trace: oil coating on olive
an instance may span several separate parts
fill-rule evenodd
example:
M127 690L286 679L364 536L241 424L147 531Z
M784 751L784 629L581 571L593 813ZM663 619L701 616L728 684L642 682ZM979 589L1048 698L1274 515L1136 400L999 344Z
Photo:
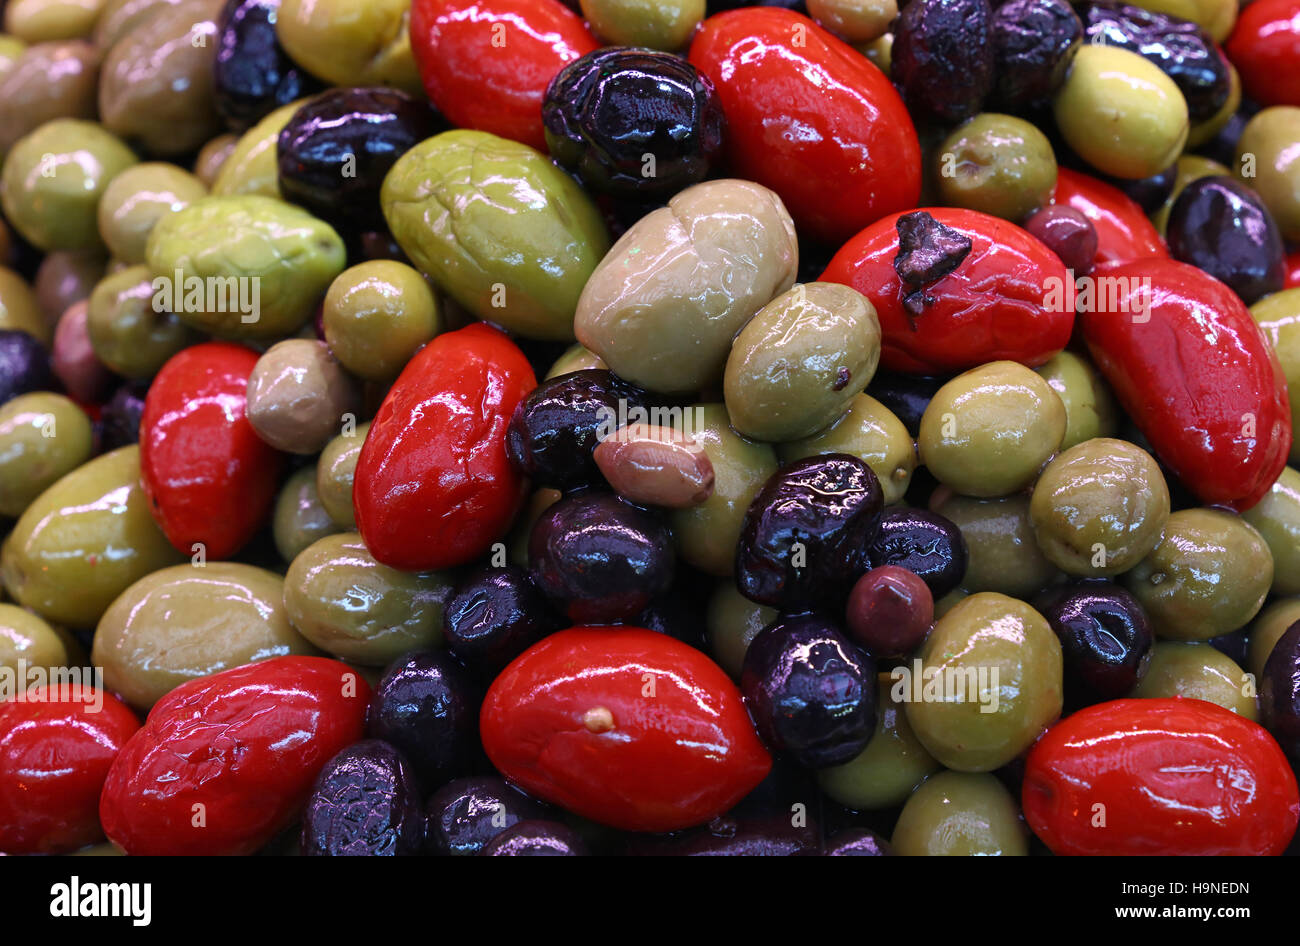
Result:
M29 336L43 346L48 346L52 340L54 325L63 312L53 313L53 317L47 320L44 314L38 297L23 277L13 270L0 265L0 331L19 331Z
M1300 107L1276 106L1261 111L1251 118L1242 131L1236 147L1237 159L1233 166L1243 175L1243 181L1256 191L1274 219L1283 237L1292 243L1300 241L1300 153L1293 145L1300 139ZM1241 160L1247 155L1254 155L1253 162ZM1253 176L1245 178L1244 173L1249 169Z
M1281 637L1266 660L1259 690L1262 723L1277 740L1293 764L1300 764L1300 622L1296 622Z
M356 528L353 500L353 487L355 472L361 449L371 426L367 422L356 427L350 431L346 429L328 443L322 451L317 466L317 488L320 501L334 522L342 528L352 530Z
M1230 632L1246 625L1262 607L1273 579L1273 561L1265 540L1253 527L1237 516L1216 509L1183 509L1169 515L1163 540L1155 550L1124 576L1124 582L1150 616L1156 635L1164 639L1201 641Z
M938 147L939 170L938 191L944 205L964 208L1018 222L1048 203L1056 185L1057 167L1051 144L1045 135L1031 123L1014 116L985 112L976 116L953 131Z
M173 165L161 162L146 162L127 168L110 181L99 202L97 216L100 233L111 255L119 261L130 264L144 263L148 235L159 219L207 195L207 189L197 177Z
M712 84L685 59L653 50L605 47L566 65L551 81L541 108L548 150L560 165L577 173L587 187L597 193L650 202L667 199L684 188L702 181L720 161L726 121Z
M0 668L15 674L19 671L19 660L28 668L41 668L50 670L71 665L69 649L57 632L39 616L10 603L0 603ZM24 676L17 678L20 687L28 683Z
M278 574L248 565L230 562L208 562L202 565L182 564L151 573L132 584L107 609L97 625L91 658L95 666L104 667L104 684L138 710L147 710L173 689L186 682L244 664L292 654L311 655L318 651L293 628L283 601L285 584Z
M1062 82L1081 41L1083 30L1082 24L1067 0L1009 0L996 6L993 16L992 33L997 78L994 93L1000 106L1012 109L1045 104Z
M1178 697L1203 700L1219 705L1253 721L1258 719L1254 682L1248 689L1245 671L1234 661L1208 643L1195 642L1161 641L1154 645L1148 670L1130 694L1135 698L1163 698Z
M1060 714L1063 700L1062 648L1044 617L1024 602L994 593L978 593L964 599L937 621L904 683L907 718L919 740L936 759L950 769L967 772L987 772L1006 764L1027 749Z
M893 0L812 0L808 5L808 15L838 37L853 45L866 44L886 35L892 22L897 16L900 4Z
M455 779L443 786L429 798L425 811L425 853L433 855L467 856L478 854L486 843L503 831L521 821L545 818L546 810L541 804L496 776L469 776Z
M808 438L832 424L846 412L854 398L870 381L879 362L881 334L873 303L853 288L833 283L815 282L796 286L766 304L739 330L727 359L724 377L724 396L733 426L742 435L771 443Z
M595 34L607 44L631 46L670 51L683 49L705 14L706 7L705 0L580 0L579 8Z
M890 841L895 853L904 856L1027 856L1029 835L1016 802L997 778L988 774L947 771L935 774L925 780L908 799L899 817Z
M992 39L992 11L989 0L909 0L893 27L894 39L891 56L891 78L900 88L910 111L932 117L942 123L959 122L977 113L993 88L995 66Z
M286 480L277 498L272 517L273 540L280 557L286 562L291 562L305 549L321 538L339 532L340 528L332 519L321 503L316 485L317 469L314 464L299 469Z
M1262 299L1250 307L1251 316L1264 332L1281 365L1286 379L1293 431L1300 430L1300 286L1275 293ZM1300 464L1300 437L1294 437L1288 461L1293 465Z
M444 634L451 652L467 666L489 678L495 676L512 660L547 634L562 629L563 623L524 568L510 565L500 568L483 568L471 575L458 586L445 607Z
M1178 158L1173 167L1175 173L1173 185L1161 206L1151 214L1150 220L1163 238L1166 234L1168 221L1173 205L1184 189L1192 182L1204 177L1230 174L1229 168L1204 156L1191 154L1183 154Z
M230 126L238 130L246 129L276 108L287 104L311 92L318 85L312 77L297 67L280 46L275 33L275 22L280 0L227 0L217 21L216 58L213 67L214 102L217 110Z
M1019 494L993 499L978 499L955 495L941 496L932 509L952 522L960 529L968 551L968 563L961 587L971 592L990 591L1023 598L1034 595L1061 574L1043 554L1034 536L1028 495Z
M322 449L349 418L355 418L361 407L359 387L343 370L325 342L314 339L290 338L276 343L259 358L248 380L246 416L260 438L280 450L300 454L313 454Z
M881 517L879 534L869 549L871 568L894 566L908 570L922 579L928 586L934 599L941 598L960 585L966 573L968 558L966 542L956 524L938 513L912 508L885 509Z
M1149 620L1138 601L1121 587L1110 582L1088 581L1068 586L1042 611L1061 643L1066 691L1087 697L1088 703L1116 699L1128 694L1146 672L1154 639Z
M1062 351L1036 370L1060 397L1066 412L1066 432L1060 448L1063 452L1091 438L1113 436L1118 428L1118 410L1112 391L1095 367L1086 359L1070 351Z
M391 260L370 260L348 268L331 283L324 302L321 318L325 339L334 355L349 372L363 379L380 382L393 380L420 347L438 334L443 322L439 304L424 277L409 265Z
M200 334L182 322L169 311L155 309L154 302L156 292L149 267L142 265L128 267L106 277L96 285L89 299L87 318L87 332L95 354L108 368L127 378L151 379L173 355L201 339Z
M277 157L278 136L281 131L304 102L299 100L276 109L240 136L224 159L210 186L212 195L227 196L249 194L280 198Z
M370 739L349 746L327 762L315 781L302 818L301 853L308 856L398 856L418 854L423 842L423 815L420 789L408 763L397 750L382 741Z
M410 651L434 647L441 644L445 603L453 588L448 577L436 572L418 573L400 571L377 562L355 532L325 536L295 557L285 577L284 604L290 621L309 641L339 659L367 666L382 666Z
M50 393L29 393L15 397L0 405L0 515L17 518L46 488L87 461L93 452L91 423L85 412L64 395Z
M17 140L49 121L61 118L93 120L96 115L96 90L101 53L91 44L80 39L66 42L42 43L26 48L9 70L0 75L0 154L7 152Z
M1284 287L1284 247L1278 227L1261 199L1254 191L1230 177L1212 176L1198 179L1188 184L1173 203L1166 227L1166 237L1171 257L1196 266L1227 285L1248 305Z
M1262 681L1266 663L1274 647L1290 626L1300 620L1300 596L1276 599L1262 609L1248 629L1248 645L1244 666L1258 681Z
M779 444L777 448L781 461L786 462L831 453L849 454L866 462L877 476L886 506L901 501L910 483L917 464L915 445L906 427L884 404L867 394L856 394L850 402L846 413L829 426L809 437Z
M1242 518L1259 532L1268 545L1274 564L1274 573L1271 594L1284 596L1300 594L1300 473L1288 465L1268 493L1258 504L1242 514Z
M868 568L868 550L878 534L884 499L877 478L865 461L845 454L828 454L787 463L771 476L748 508L735 558L736 583L742 594L754 601L783 609L831 607L844 600L854 581Z
M313 75L334 85L392 86L413 94L420 93L421 84L412 53L409 32L410 0L281 0L276 22L276 37L292 60Z

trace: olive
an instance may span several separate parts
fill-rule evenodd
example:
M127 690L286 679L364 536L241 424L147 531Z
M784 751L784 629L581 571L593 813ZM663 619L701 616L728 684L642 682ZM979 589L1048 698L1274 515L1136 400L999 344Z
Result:
M508 565L500 568L483 568L468 577L459 585L447 604L444 614L444 634L450 651L467 666L489 679L496 676L510 661L548 634L561 629L563 623L525 570L517 566Z
M552 604L575 623L617 622L633 617L671 585L674 571L673 537L663 520L608 493L590 492L567 496L543 512L534 525L529 540L529 574Z
M1188 184L1174 202L1168 218L1166 236L1172 258L1197 266L1227 285L1249 306L1265 295L1283 289L1285 253L1279 229L1260 197L1253 191L1229 176L1203 177Z
M1018 222L1048 203L1056 187L1057 166L1052 147L1046 136L1031 123L1011 115L983 112L958 127L938 147L939 169L938 190L944 204L976 211Z
M1243 663L1248 671L1258 680L1262 680L1267 659L1277 642L1290 626L1300 620L1300 597L1289 597L1275 600L1262 609L1248 629L1247 653Z
M468 763L478 745L478 714L482 695L471 676L445 652L423 651L401 657L387 669L375 689L368 715L368 735L394 745L410 762L422 785L438 785L457 775Z
M542 805L497 776L473 776L454 779L443 786L430 797L426 806L425 833L425 853L433 855L463 856L476 854L495 836L519 822L544 818L547 812Z
M868 550L878 534L884 499L877 478L866 462L845 454L828 454L787 463L771 476L747 509L735 560L736 583L742 594L754 601L783 609L838 607L868 565Z
M1247 687L1247 675L1235 661L1208 643L1194 642L1161 641L1155 644L1147 671L1130 695L1137 698L1166 698L1179 697L1212 702L1253 721L1258 719L1254 683Z
M31 612L12 604L0 603L0 672L10 672L20 688L27 685L26 673L20 674L20 661L28 668L39 668L51 670L71 665L69 648L56 630L40 617Z
M9 0L4 11L4 29L19 39L31 43L88 36L91 32L104 4L104 0Z
M111 255L117 260L131 264L144 263L148 235L159 219L207 195L207 188L197 177L173 165L160 162L146 162L127 168L110 181L99 202L97 216L100 233Z
M1262 723L1278 742L1294 765L1300 765L1300 622L1296 622L1280 637L1266 661L1259 692Z
M528 820L518 822L496 835L483 846L478 856L587 856L589 852L583 839L571 828L558 822L547 820Z
M615 491L632 503L676 509L693 507L706 501L712 494L714 479L712 464L701 446L675 428L641 423L636 423L621 429L598 445L593 454L597 466Z
M886 34L892 21L896 18L900 4L893 0L809 0L807 14L835 35L853 45L869 43Z
M877 372L868 386L867 393L879 401L901 421L913 438L918 434L922 417L930 401L947 379L900 374L882 370Z
M811 769L846 763L866 749L874 730L876 710L876 672L873 660L854 646L834 625L818 617L808 616L780 620L757 635L746 652L740 686L757 731L771 751L788 755L798 764Z
M899 816L891 841L896 854L906 856L1026 856L1029 836L1015 800L995 776L981 773L941 772L926 779L908 799Z
M1279 361L1286 381L1293 430L1300 429L1300 286L1278 292L1264 298L1250 307L1251 316L1263 331ZM1293 438L1288 461L1294 466L1300 466L1300 438Z
M1260 502L1242 514L1242 518L1260 533L1268 545L1274 564L1274 576L1270 592L1275 595L1300 595L1300 472L1288 466L1282 472L1278 479Z
M345 430L326 444L320 455L317 466L317 491L321 503L335 523L342 528L352 530L356 528L353 500L353 485L358 459L370 427L368 422L349 430Z
M611 437L635 417L639 419L649 405L646 394L606 370L586 369L541 382L516 408L507 427L506 450L511 462L537 484L563 489L603 481L592 453L599 443Z
M42 343L25 331L6 329L0 329L0 403L6 402L18 395L49 388L52 380L49 352Z
M43 314L39 298L23 277L13 270L0 266L0 331L20 330L47 347L52 340L53 328L66 309L51 313L49 319Z
M102 446L105 451L111 451L120 447L138 443L141 421L148 384L139 382L129 382L119 386L101 410L101 428Z
M966 542L959 528L950 520L936 513L912 508L885 509L881 517L879 534L868 550L872 568L896 566L907 570L921 578L929 588L933 599L939 599L957 587L966 575L968 556Z
M987 591L998 592L1015 597L1027 597L1042 589L1061 574L1043 554L1034 536L1028 497L1022 494L984 500L936 492L934 511L951 521L960 529L968 555L962 587L971 592Z
M379 197L384 177L403 154L441 130L442 123L428 104L398 90L379 88L349 88L326 90L298 108L280 132L277 143L279 187L284 198L303 207L341 230L354 231L383 227L384 220Z
M607 365L597 356L585 348L579 343L574 343L557 358L545 375L545 380L550 380L564 374L591 368L606 369Z
M1064 451L1093 438L1113 436L1117 430L1119 412L1114 396L1105 380L1089 360L1069 351L1062 351L1035 370L1042 376L1062 400L1066 414L1066 433L1060 449Z
M702 181L720 161L726 121L713 85L683 58L651 50L613 46L599 49L568 64L551 80L542 106L547 148L558 163L577 174L591 191L616 197L654 202L666 200L681 189Z
M354 84L395 87L414 94L420 91L420 78L414 62L409 33L411 0L281 0L276 22L277 38L292 60L313 75L334 85Z
M891 55L891 77L901 90L905 101L912 113L931 117L943 123L956 123L976 114L994 87L995 65L992 22L993 15L989 0L909 0L893 27L894 39Z
M705 649L705 626L699 615L697 603L689 598L690 590L679 585L653 601L641 612L625 624L651 630L677 639L699 650Z
M1024 228L1040 240L1059 257L1069 271L1078 276L1087 276L1093 268L1098 246L1098 236L1094 225L1079 211L1072 207L1060 205L1050 205L1032 214L1024 223Z
M56 481L88 460L92 454L92 431L89 418L74 402L59 394L30 393L21 395L0 403L0 515L18 518L37 496Z
M317 469L314 464L300 468L286 480L277 497L272 517L273 539L278 553L285 562L293 562L300 553L318 540L341 531L340 527L334 522L320 501L317 485Z
M744 656L754 637L778 617L777 610L751 601L740 594L732 580L722 580L709 599L706 617L708 650L715 661L734 679L739 679L742 671Z
M276 343L259 358L248 380L246 416L258 436L273 447L290 453L313 454L323 449L349 417L355 419L361 405L360 392L355 382L343 370L325 342L307 338L290 338Z
M298 68L280 46L274 27L280 0L228 0L217 20L216 57L213 67L214 105L228 125L236 130L245 130L276 108L287 104L313 91L319 85L312 77Z
M101 54L93 44L80 40L66 42L44 43L26 48L11 67L0 76L0 155L9 150L17 140L48 121L61 118L93 120L96 115L96 90Z
M106 260L97 252L80 252L56 251L45 255L35 275L33 286L37 300L49 324L55 325L67 309L78 302L87 300L98 282L104 277L106 270Z
M281 197L277 159L279 134L304 102L299 100L274 110L241 135L221 162L220 167L210 185L211 194L220 196L255 195L277 198Z
M877 657L898 657L909 653L921 644L930 630L933 619L933 597L926 583L914 573L896 566L887 565L871 569L856 582L850 595L846 611L846 626L851 637L870 654Z
M84 403L100 403L117 380L96 354L89 332L88 303L83 301L72 305L63 315L57 324L50 354L51 370L71 397Z
M996 6L992 21L992 38L997 76L994 93L1000 105L1013 110L1045 104L1059 87L1080 44L1083 28L1079 18L1066 0L1008 0Z
M224 134L213 138L203 145L195 159L192 172L207 188L211 189L225 164L234 151L241 138L233 134Z
M784 462L831 453L849 454L866 462L877 475L886 505L901 501L910 483L917 464L915 445L906 427L884 404L867 394L857 394L850 403L848 411L830 426L812 436L778 445L779 458Z
M1294 143L1300 139L1300 107L1278 106L1264 109L1250 119L1243 127L1233 155L1223 162L1235 167L1243 182L1251 186L1268 209L1284 238L1294 243L1300 240L1300 157Z
M1066 691L1081 693L1089 703L1117 699L1131 691L1146 671L1152 649L1153 635L1149 620L1138 601L1121 587L1110 582L1086 581L1068 587L1042 612L1061 642Z
M108 368L126 378L151 379L172 356L184 348L199 341L201 336L169 311L155 306L156 292L149 268L143 265L128 267L106 277L96 285L90 297L87 312L87 333L95 354Z
M325 297L321 317L325 340L333 354L349 372L367 380L380 382L393 380L421 346L438 334L442 320L438 302L425 278L410 266L394 260L372 260L350 267L334 279Z
M1120 190L1140 206L1144 212L1151 214L1159 210L1166 201L1170 200L1178 175L1177 165L1172 165L1163 170L1146 178L1134 179L1118 178L1102 175L1101 179Z
M1199 155L1183 154L1177 160L1173 166L1175 173L1174 183L1163 204L1151 215L1150 219L1162 237L1166 236L1168 220L1175 202L1185 188L1194 181L1205 177L1230 174L1229 168L1217 162Z
M302 818L301 853L308 856L395 856L419 854L423 840L423 823L420 790L407 762L397 750L380 740L362 740L343 750L327 762L316 778Z

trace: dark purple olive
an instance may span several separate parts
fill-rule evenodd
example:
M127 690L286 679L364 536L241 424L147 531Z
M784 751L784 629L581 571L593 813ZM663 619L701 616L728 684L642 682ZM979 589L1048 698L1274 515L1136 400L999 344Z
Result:
M673 580L675 556L671 532L660 517L630 504L611 493L587 492L564 497L541 514L530 534L528 551L531 576L543 593L563 614L576 623L624 622L645 609L656 598L666 592Z
M1300 622L1296 622L1280 637L1267 658L1259 691L1261 715L1261 722L1277 741L1293 764L1300 765Z
M1264 295L1282 290L1285 276L1285 253L1279 229L1271 215L1255 192L1227 176L1211 176L1190 182L1174 202L1167 221L1166 238L1172 258L1197 266L1227 285L1249 306Z
M593 457L596 446L623 425L646 419L647 395L605 369L586 369L561 375L541 383L516 408L507 427L506 450L511 462L537 485L563 489L604 481Z
M462 773L478 746L478 716L482 695L469 673L447 653L430 651L408 654L389 666L377 686L369 709L368 736L391 743L406 756L422 784L436 785Z
M488 841L520 821L546 818L546 809L539 803L496 776L458 778L448 783L430 797L425 810L425 852L432 855L448 855L461 856L477 854Z
M878 536L869 549L871 568L893 565L910 571L925 581L935 601L958 587L965 576L968 559L967 545L961 531L951 520L927 510L905 507L892 507L882 514Z
M927 406L939 388L945 383L947 379L899 374L878 370L867 388L866 393L877 400L894 413L914 437L918 436L921 419Z
M216 108L232 130L243 131L273 110L311 93L321 87L319 82L296 66L281 47L277 39L275 21L281 0L228 0L217 22L217 51L213 69L213 91Z
M36 338L21 330L0 329L0 405L18 395L35 391L48 389L53 383L49 352Z
M1120 190L1133 200L1148 214L1153 214L1162 207L1172 192L1177 179L1177 163L1175 162L1156 174L1143 179L1126 179L1098 174L1094 171L1088 171Z
M1025 229L1040 240L1059 257L1066 267L1077 276L1087 276L1093 268L1098 248L1098 235L1092 222L1078 210L1065 205L1049 205L1033 214L1024 224Z
M422 845L423 822L419 789L407 762L393 747L382 741L370 739L359 742L343 750L327 763L316 779L303 816L301 832L301 853L310 856L394 856L419 854Z
M1061 643L1066 687L1093 701L1116 699L1128 694L1145 673L1150 659L1153 637L1149 620L1137 599L1120 586L1108 581L1084 581L1059 589L1052 594L1042 611Z
M760 737L772 752L789 755L795 762L809 768L822 768L843 763L859 755L872 736L876 714L876 671L874 661L851 642L835 625L817 616L804 616L780 620L761 631L750 644L744 659L740 689Z
M872 569L859 578L850 594L845 616L845 628L854 642L875 657L903 657L920 647L932 628L934 613L933 596L924 580L912 572L897 566L886 565Z
M883 504L882 490L872 469L859 458L845 454L828 454L793 461L774 472L751 503L745 515L735 560L735 581L741 593L753 601L787 610L841 607L853 583L869 566L868 551L878 532Z
M824 855L829 856L889 856L893 854L890 844L877 833L865 828L845 829L826 841Z
M402 154L442 129L441 119L428 104L393 88L349 88L324 91L299 108L279 134L277 145L278 180L282 196L342 230L353 232L384 228L379 195L384 177Z
M589 856L586 844L575 831L561 823L547 820L528 820L518 822L495 836L482 847L479 856Z
M124 384L117 389L102 409L100 421L103 451L108 451L139 442L140 423L144 408L144 400L149 388L148 381L132 381Z
M1224 105L1230 93L1230 75L1227 61L1210 36L1195 23L1133 5L1102 0L1078 4L1078 14L1083 20L1086 42L1096 42L1138 53L1158 67L1177 85L1187 102L1190 120L1194 123L1209 119Z
M684 58L664 52L628 47L604 47L566 65L551 81L541 108L548 148L558 164L576 173L591 191L639 201L664 201L682 189L705 179L721 158L726 120L711 82Z
M639 856L790 856L817 854L820 849L820 832L816 822L807 817L798 820L788 811L782 815L760 818L737 818L729 814L716 818L705 827L668 841L634 841L626 853Z
M997 76L995 93L999 106L1013 111L1045 104L1060 86L1081 43L1084 27L1067 0L1010 0L997 7L992 20L992 37Z
M1227 656L1240 666L1245 666L1248 661L1248 648L1249 644L1247 628L1242 628L1235 631L1209 639L1205 642Z
M975 115L993 89L995 70L992 36L992 11L988 0L910 0L893 24L894 40L891 53L891 76L913 114L932 118L944 123L957 123Z
M509 565L501 568L483 568L465 580L448 603L444 612L444 635L451 652L471 669L485 676L494 676L519 654L545 636L565 626L526 571L518 566Z

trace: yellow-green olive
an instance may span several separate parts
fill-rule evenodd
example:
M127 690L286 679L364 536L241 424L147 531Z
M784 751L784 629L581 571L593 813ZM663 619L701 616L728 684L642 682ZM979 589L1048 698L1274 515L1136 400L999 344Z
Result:
M1088 360L1068 351L1062 351L1036 370L1047 382L1062 400L1066 415L1066 433L1060 449L1065 450L1092 438L1113 436L1118 428L1118 411L1114 397L1109 387L1098 371Z
M1285 240L1300 242L1300 148L1295 147L1300 138L1300 108L1292 105L1264 109L1251 118L1238 141L1236 172L1245 183L1256 191L1274 218Z
M898 3L894 0L807 0L808 14L832 33L851 44L866 44L883 37L898 14Z
M345 86L390 86L418 95L422 88L411 47L409 33L410 0L281 0L275 22L277 38L290 57L309 72L331 84Z
M83 410L65 396L52 393L31 393L15 397L0 407L0 514L17 518L47 488L90 458L94 446L90 420Z
M960 207L1019 222L1048 203L1056 186L1057 166L1051 143L1037 127L1021 118L989 112L977 115L953 131L938 147L938 173L936 179L940 196L945 205Z
M1217 44L1221 44L1226 41L1232 30L1238 14L1238 0L1135 0L1135 5L1153 11L1167 14L1178 19L1194 22L1205 30Z
M581 0L581 11L595 33L609 45L636 46L671 52L683 49L706 12L705 0Z
M25 331L49 347L53 334L53 323L47 320L31 287L13 270L0 266L0 329Z
M91 344L98 359L114 371L126 377L144 379L153 377L171 356L200 340L201 336L170 312L154 304L158 296L149 268L136 264L106 277L94 288L88 303L87 328Z
M545 381L560 375L586 369L607 369L606 364L597 356L578 343L574 343L553 363L545 377Z
M745 654L751 641L762 629L776 620L779 611L746 599L729 578L719 583L710 598L706 614L706 627L710 653L714 660L735 679L740 679Z
M1026 856L1028 852L1028 833L1015 800L995 776L981 773L941 772L927 778L910 796L899 815L891 840L894 854L904 856Z
M94 28L93 40L102 49L108 49L143 20L151 18L171 6L184 2L184 0L107 0Z
M211 189L214 185L218 175L240 141L240 137L231 133L226 133L213 138L203 145L195 160L192 173L206 188ZM278 196L278 182L273 192L265 196Z
M4 11L4 30L27 43L41 43L72 39L89 36L105 4L105 0L9 0Z
M0 604L0 667L17 675L20 669L31 668L50 670L69 665L69 654L62 638L47 622L38 616L13 604ZM23 687L23 676L18 676L18 685Z
M1235 661L1208 643L1169 641L1157 641L1154 646L1147 671L1130 695L1139 698L1161 698L1182 697L1215 703L1254 721L1257 717L1256 684Z
M299 100L274 110L242 135L222 160L210 188L213 195L231 196L236 195L257 195L275 198L281 197L278 181L277 146L279 134L305 100Z
M826 453L846 453L857 457L869 465L879 480L886 505L902 501L917 463L915 444L905 425L883 404L868 394L858 394L853 398L847 413L829 427L810 437L781 444L777 448L782 463Z
M1264 297L1250 307L1251 315L1269 341L1280 362L1286 380L1293 430L1300 430L1300 287L1283 290ZM1300 466L1300 437L1294 437L1288 458L1291 464Z
M1033 531L1029 497L1022 494L992 499L979 499L961 496L936 494L931 503L933 510L951 520L961 531L968 549L968 566L961 586L968 592L991 591L1025 599L1047 586L1061 574L1044 555L1037 542Z
M174 165L157 162L137 164L123 171L109 184L100 200L97 215L101 235L110 252L119 260L132 264L144 263L147 239L156 222L164 216L179 210L207 194L207 189L197 177Z
M1259 503L1242 514L1242 518L1259 532L1267 544L1274 564L1273 581L1270 591L1273 595L1286 596L1300 594L1300 472L1287 466L1269 491Z
M1300 597L1290 597L1276 600L1268 604L1251 623L1248 634L1247 669L1258 681L1263 679L1264 666L1276 643L1287 630L1300 619Z
M282 559L290 563L305 549L319 539L339 532L340 528L329 515L321 502L317 488L317 469L314 464L299 469L286 480L278 495L273 514L273 540Z
M333 354L345 368L359 377L376 381L392 381L418 349L440 331L439 307L432 291L422 274L406 264L388 260L373 260L348 268L332 282L326 295L322 315L325 337Z
M335 523L342 528L350 530L356 528L352 494L356 465L370 426L368 422L345 430L328 442L321 453L317 468L317 488L320 501Z

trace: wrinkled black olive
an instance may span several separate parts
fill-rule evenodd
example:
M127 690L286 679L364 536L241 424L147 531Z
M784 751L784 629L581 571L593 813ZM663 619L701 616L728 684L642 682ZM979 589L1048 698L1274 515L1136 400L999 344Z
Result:
M304 813L301 831L301 853L311 856L393 856L419 854L422 842L423 824L419 789L406 761L394 748L379 740L364 740L345 749L327 763L316 779Z
M531 820L519 822L498 834L484 845L478 856L587 856L589 852L584 841L575 831L561 823L547 820Z
M463 582L448 602L444 614L444 633L449 649L470 668L486 676L493 676L523 651L546 635L562 628L564 624L523 568L510 566L482 568Z
M425 825L425 852L429 854L462 856L478 854L487 842L520 821L546 818L546 808L496 775L457 778L446 784L431 796L426 806Z
M312 93L320 87L319 82L296 66L281 47L276 37L275 20L281 0L228 0L217 22L217 53L213 68L213 89L216 108L232 130L243 131L275 109Z
M947 518L927 510L910 508L889 508L881 517L879 535L869 550L871 567L896 566L912 572L925 581L935 600L957 588L965 575L968 561L968 550L960 529Z
M931 117L945 123L957 123L978 113L993 87L995 70L992 36L992 11L988 0L912 0L903 9L894 26L894 40L891 53L891 77L900 88L906 103L913 114Z
M1146 672L1154 639L1149 620L1137 599L1123 588L1109 581L1083 581L1055 590L1047 596L1042 612L1061 642L1066 687L1091 702L1115 699L1128 694Z
M1171 257L1198 267L1227 285L1249 306L1265 295L1282 289L1285 275L1285 249L1276 222L1254 191L1227 176L1212 176L1193 181L1184 188L1171 208L1166 229L1166 237Z
M12 329L0 329L0 405L18 395L48 388L53 384L49 353L41 342L24 331Z
M391 744L401 751L412 765L422 785L436 785L460 774L478 747L478 718L482 695L469 673L445 652L415 652L400 658L388 668L375 689L369 711L368 735Z
M1081 43L1084 28L1077 14L1066 0L1010 0L997 8L993 18L992 30L997 76L995 95L1000 106L1009 110L1035 107L1046 103L1060 86Z
M1272 734L1294 765L1300 765L1300 622L1296 622L1280 637L1267 658L1259 691L1262 724Z

